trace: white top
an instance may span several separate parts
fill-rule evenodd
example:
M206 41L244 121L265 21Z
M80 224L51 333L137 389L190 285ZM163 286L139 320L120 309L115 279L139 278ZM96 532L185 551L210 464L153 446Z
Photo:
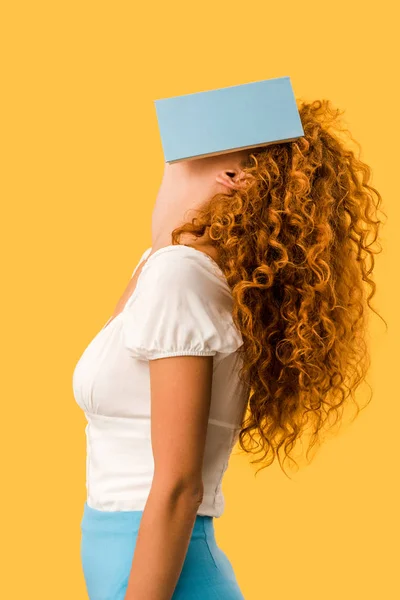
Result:
M154 465L151 445L149 360L167 356L190 355L213 356L213 370L212 393L203 467L204 497L197 514L219 517L225 508L221 484L233 446L236 442L245 408L246 396L237 374L242 361L237 350L244 342L232 319L232 294L223 272L210 256L190 246L170 245L155 251L145 263L137 281L135 290L119 314L107 322L85 349L76 366L73 375L73 390L76 401L85 413L87 424L85 429L87 444L86 477L87 501L89 506L103 511L143 510L151 487ZM132 276L139 265L152 252L150 247L143 254Z

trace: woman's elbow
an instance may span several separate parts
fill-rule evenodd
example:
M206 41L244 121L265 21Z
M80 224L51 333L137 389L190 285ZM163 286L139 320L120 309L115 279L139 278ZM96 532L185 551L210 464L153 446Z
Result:
M156 475L153 480L152 490L156 495L159 500L164 499L165 501L174 505L179 504L183 504L198 507L203 501L204 488L202 480L198 478L179 478L169 479L165 477L158 479Z

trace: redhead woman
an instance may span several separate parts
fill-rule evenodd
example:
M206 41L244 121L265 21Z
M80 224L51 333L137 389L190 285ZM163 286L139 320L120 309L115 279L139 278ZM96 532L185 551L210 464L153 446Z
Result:
M213 522L223 514L225 500L220 486L236 441L245 452L261 453L262 465L293 463L292 450L308 428L312 430L311 449L332 414L337 418L367 374L369 358L365 340L366 316L375 288L372 277L378 232L380 195L370 184L370 170L337 136L338 112L326 101L300 104L299 109L305 136L292 141L166 165L152 216L152 245L144 251L110 319L89 344L78 361L73 376L74 396L87 417L87 495L81 523L81 558L89 600L239 600L244 598L228 555L217 545Z

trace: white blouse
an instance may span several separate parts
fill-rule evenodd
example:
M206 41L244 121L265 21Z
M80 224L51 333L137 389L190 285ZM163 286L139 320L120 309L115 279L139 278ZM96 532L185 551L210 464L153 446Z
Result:
M107 322L85 349L73 372L73 391L76 402L85 413L87 424L85 429L87 445L86 474L87 502L90 507L106 511L143 510L152 484L154 465L151 443L150 410L151 401L149 367L149 360L168 356L191 355L213 356L213 373L211 401L203 465L203 477L204 497L197 514L218 517L223 513L224 501L221 485L233 447L237 440L246 404L246 394L237 374L242 362L237 350L244 342L232 319L232 295L224 274L215 261L205 253L192 247L183 245L169 245L155 251L148 259L139 275L134 291L119 314ZM143 254L132 275L152 251L149 247Z

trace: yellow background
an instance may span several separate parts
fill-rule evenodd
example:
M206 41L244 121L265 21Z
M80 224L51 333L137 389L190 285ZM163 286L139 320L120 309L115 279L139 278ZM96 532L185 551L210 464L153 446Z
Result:
M109 317L141 253L151 244L150 222L153 203L161 180L163 159L153 99L289 75L297 98L328 98L345 112L347 124L362 147L362 158L373 167L373 183L384 197L388 222L381 236L385 251L377 258L375 306L390 324L388 333L379 318L372 316L370 330L372 366L368 379L374 394L372 402L354 423L324 445L311 464L287 479L276 465L256 475L247 456L233 456L224 483L227 509L215 525L217 541L229 556L247 600L292 599L322 600L395 599L399 595L398 440L399 421L398 348L399 132L397 84L398 33L388 0L366 6L365 2L196 2L13 2L3 3L1 22L1 119L2 295L1 534L3 550L0 596L7 599L78 600L87 598L79 558L80 523L85 495L85 418L72 396L72 371L85 346ZM362 404L370 391L366 385L357 395Z

